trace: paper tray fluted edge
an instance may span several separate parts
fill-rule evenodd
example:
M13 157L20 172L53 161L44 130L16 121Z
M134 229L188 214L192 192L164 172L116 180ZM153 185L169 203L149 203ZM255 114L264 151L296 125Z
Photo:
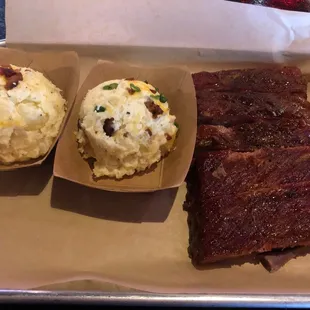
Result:
M120 293L81 291L46 291L24 290L0 290L0 303L21 304L48 304L52 303L63 304L106 305L129 306L155 306L184 307L188 306L195 307L224 307L247 308L308 308L310 305L310 294L275 294L271 295L255 294L160 294L138 293Z

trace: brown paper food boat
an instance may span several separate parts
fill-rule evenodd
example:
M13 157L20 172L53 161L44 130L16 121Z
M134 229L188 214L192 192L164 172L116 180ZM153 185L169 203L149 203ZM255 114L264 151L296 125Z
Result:
M92 69L79 91L70 117L66 127L57 147L54 168L54 175L80 184L95 188L113 191L130 192L146 192L177 187L181 185L185 178L191 162L195 143L197 116L197 111L194 87L190 72L181 68L167 67L156 67L132 66L128 64L124 64L99 61L97 65ZM172 114L176 115L177 121L180 126L179 134L176 143L176 149L159 163L156 168L149 172L120 180L108 179L104 179L94 180L89 164L83 159L78 151L75 133L77 130L78 116L81 104L88 90L105 81L110 80L124 78L133 77L140 80L146 80L160 89L168 99Z
M0 164L0 171L15 170L15 169L39 165L45 160L55 145L64 127L70 113L78 89L80 72L79 67L79 59L77 53L69 51L65 52L50 52L32 53L14 49L4 48L0 48L0 65L6 65L11 64L22 67L29 67L42 73L60 89L61 89L63 97L67 100L67 110L59 132L49 150L45 155L33 160L23 162L19 162L8 165Z

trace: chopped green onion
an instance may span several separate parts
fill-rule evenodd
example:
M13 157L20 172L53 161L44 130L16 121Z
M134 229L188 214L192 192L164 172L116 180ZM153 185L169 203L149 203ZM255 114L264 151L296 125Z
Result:
M94 111L98 113L101 112L105 112L106 110L106 108L102 106L96 106L94 110Z
M174 124L177 128L178 130L179 128L179 124L176 122L174 122Z
M167 102L167 98L162 94L158 95L150 95L150 97L156 100L158 100L162 103L163 103Z
M163 103L167 102L167 98L162 94L161 93L159 99L161 103Z
M156 100L160 100L160 95L150 95L151 98Z
M155 87L155 89L158 93L159 92L159 88Z
M103 90L112 90L117 88L118 87L118 83L114 83L107 85L103 86Z
M132 83L131 82L130 87L131 89L136 92L140 92L142 90L140 88L136 86Z
M145 80L144 83L149 84L147 80Z

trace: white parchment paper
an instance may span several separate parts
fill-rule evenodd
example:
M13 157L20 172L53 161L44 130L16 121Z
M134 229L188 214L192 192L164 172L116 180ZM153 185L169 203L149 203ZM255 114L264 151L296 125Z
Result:
M222 0L180 0L176 1L168 0L133 0L129 1L117 0L77 0L73 1L53 0L9 0L6 4L7 42L12 43L61 44L88 45L110 45L197 48L202 49L214 49L260 51L276 53L282 51L310 53L310 13L294 12L230 2Z

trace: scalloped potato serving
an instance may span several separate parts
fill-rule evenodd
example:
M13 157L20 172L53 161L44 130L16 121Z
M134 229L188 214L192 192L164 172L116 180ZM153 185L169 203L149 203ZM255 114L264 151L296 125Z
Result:
M174 149L177 130L176 117L170 114L168 99L153 86L147 82L132 79L109 80L90 90L83 101L79 112L79 129L77 135L79 150L83 158L95 158L93 172L96 177L110 177L119 179L145 170L162 159L166 155Z
M30 68L20 67L12 65L0 67L0 162L4 164L11 164L17 162L23 162L31 159L35 159L47 153L59 132L65 114L66 106L66 101L62 96L59 89L41 73Z

